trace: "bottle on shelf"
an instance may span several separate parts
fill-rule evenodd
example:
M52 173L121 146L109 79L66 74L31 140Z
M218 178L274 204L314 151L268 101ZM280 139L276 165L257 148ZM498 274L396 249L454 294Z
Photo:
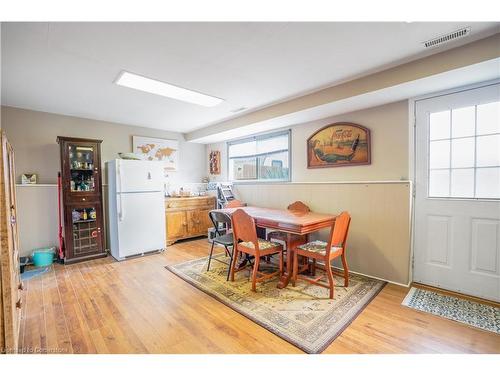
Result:
M88 218L87 212L85 208L82 213L82 220L87 220Z

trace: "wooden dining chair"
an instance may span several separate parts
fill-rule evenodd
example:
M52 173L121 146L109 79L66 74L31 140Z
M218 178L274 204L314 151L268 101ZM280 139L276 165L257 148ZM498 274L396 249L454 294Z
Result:
M233 199L235 200L231 200L224 204L224 208L234 208L243 207L247 205L239 200Z
M252 291L256 292L256 283L266 280L275 276L281 276L283 272L283 245L258 238L254 219L241 209L237 209L231 216L234 240L234 246L233 259L231 267L231 281L234 281L235 273L246 267L236 267L239 254L245 254L254 256L254 261L251 280L252 280ZM271 255L273 254L279 254L279 270L269 274L265 274L259 271L260 257Z
M293 234L289 237L286 232L278 231L272 231L267 234L267 240L275 242L277 241L285 243L285 251L293 250L295 247L306 243L307 239L306 235L301 235ZM300 201L295 201L287 207L288 210L296 212L302 214L306 214L311 211L307 205ZM301 272L308 268L307 262L307 258L304 258L304 263L303 263L299 272Z
M215 243L216 244L222 245L225 249L226 254L229 258L229 262L225 262L223 259L213 258L213 260L226 264L228 266L227 279L225 280L229 280L230 273L234 250L234 241L233 234L230 230L231 222L231 218L228 214L221 212L214 211L210 211L209 216L214 226L215 232L215 236L212 240L212 243L208 261L207 270L208 272L210 269L210 265L212 260Z
M331 261L340 256L341 258L344 270L344 286L347 287L349 280L348 267L345 255L346 251L346 244L351 218L348 212L343 211L336 219L331 229L328 242L320 241L315 241L300 245L295 249L292 279L292 284L294 287L298 278L305 280L313 284L321 286L330 289L330 298L333 299L335 283L331 266ZM297 264L298 256L303 256L314 260L323 261L326 275L329 284L327 285L319 281L325 276L310 278L298 274L298 266Z

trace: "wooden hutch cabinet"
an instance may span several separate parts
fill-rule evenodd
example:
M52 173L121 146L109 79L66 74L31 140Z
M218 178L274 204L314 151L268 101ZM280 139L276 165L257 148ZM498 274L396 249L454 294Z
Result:
M86 139L66 137L58 137L57 141L60 146L63 208L65 248L65 263L71 263L106 256L104 245L104 233L103 220L101 164L100 150L101 140Z

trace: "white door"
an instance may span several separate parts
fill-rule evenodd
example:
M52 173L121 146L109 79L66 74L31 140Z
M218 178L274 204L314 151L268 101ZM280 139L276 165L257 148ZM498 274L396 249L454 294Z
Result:
M156 191L163 191L163 171L164 163L155 161L122 160L118 159L116 168L117 178L117 192L133 192Z
M431 98L416 102L416 177L414 265L413 276L414 281L500 302L500 84L491 84L486 86Z
M165 239L166 235L165 218L164 197L162 192L149 192L147 193L125 193L117 194L118 216L118 231L119 257L122 258L128 256L161 249L165 248Z

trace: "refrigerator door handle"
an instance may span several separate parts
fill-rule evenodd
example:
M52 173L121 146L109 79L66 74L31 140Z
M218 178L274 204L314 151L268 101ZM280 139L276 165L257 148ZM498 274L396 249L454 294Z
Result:
M120 215L119 217L120 221L123 221L125 217L125 211L122 200L122 194L120 194Z
M119 201L119 211L118 216L120 221L123 221L124 217L124 212L122 198L122 180L121 173L120 162L118 159L117 164L117 171L119 187L118 191Z

